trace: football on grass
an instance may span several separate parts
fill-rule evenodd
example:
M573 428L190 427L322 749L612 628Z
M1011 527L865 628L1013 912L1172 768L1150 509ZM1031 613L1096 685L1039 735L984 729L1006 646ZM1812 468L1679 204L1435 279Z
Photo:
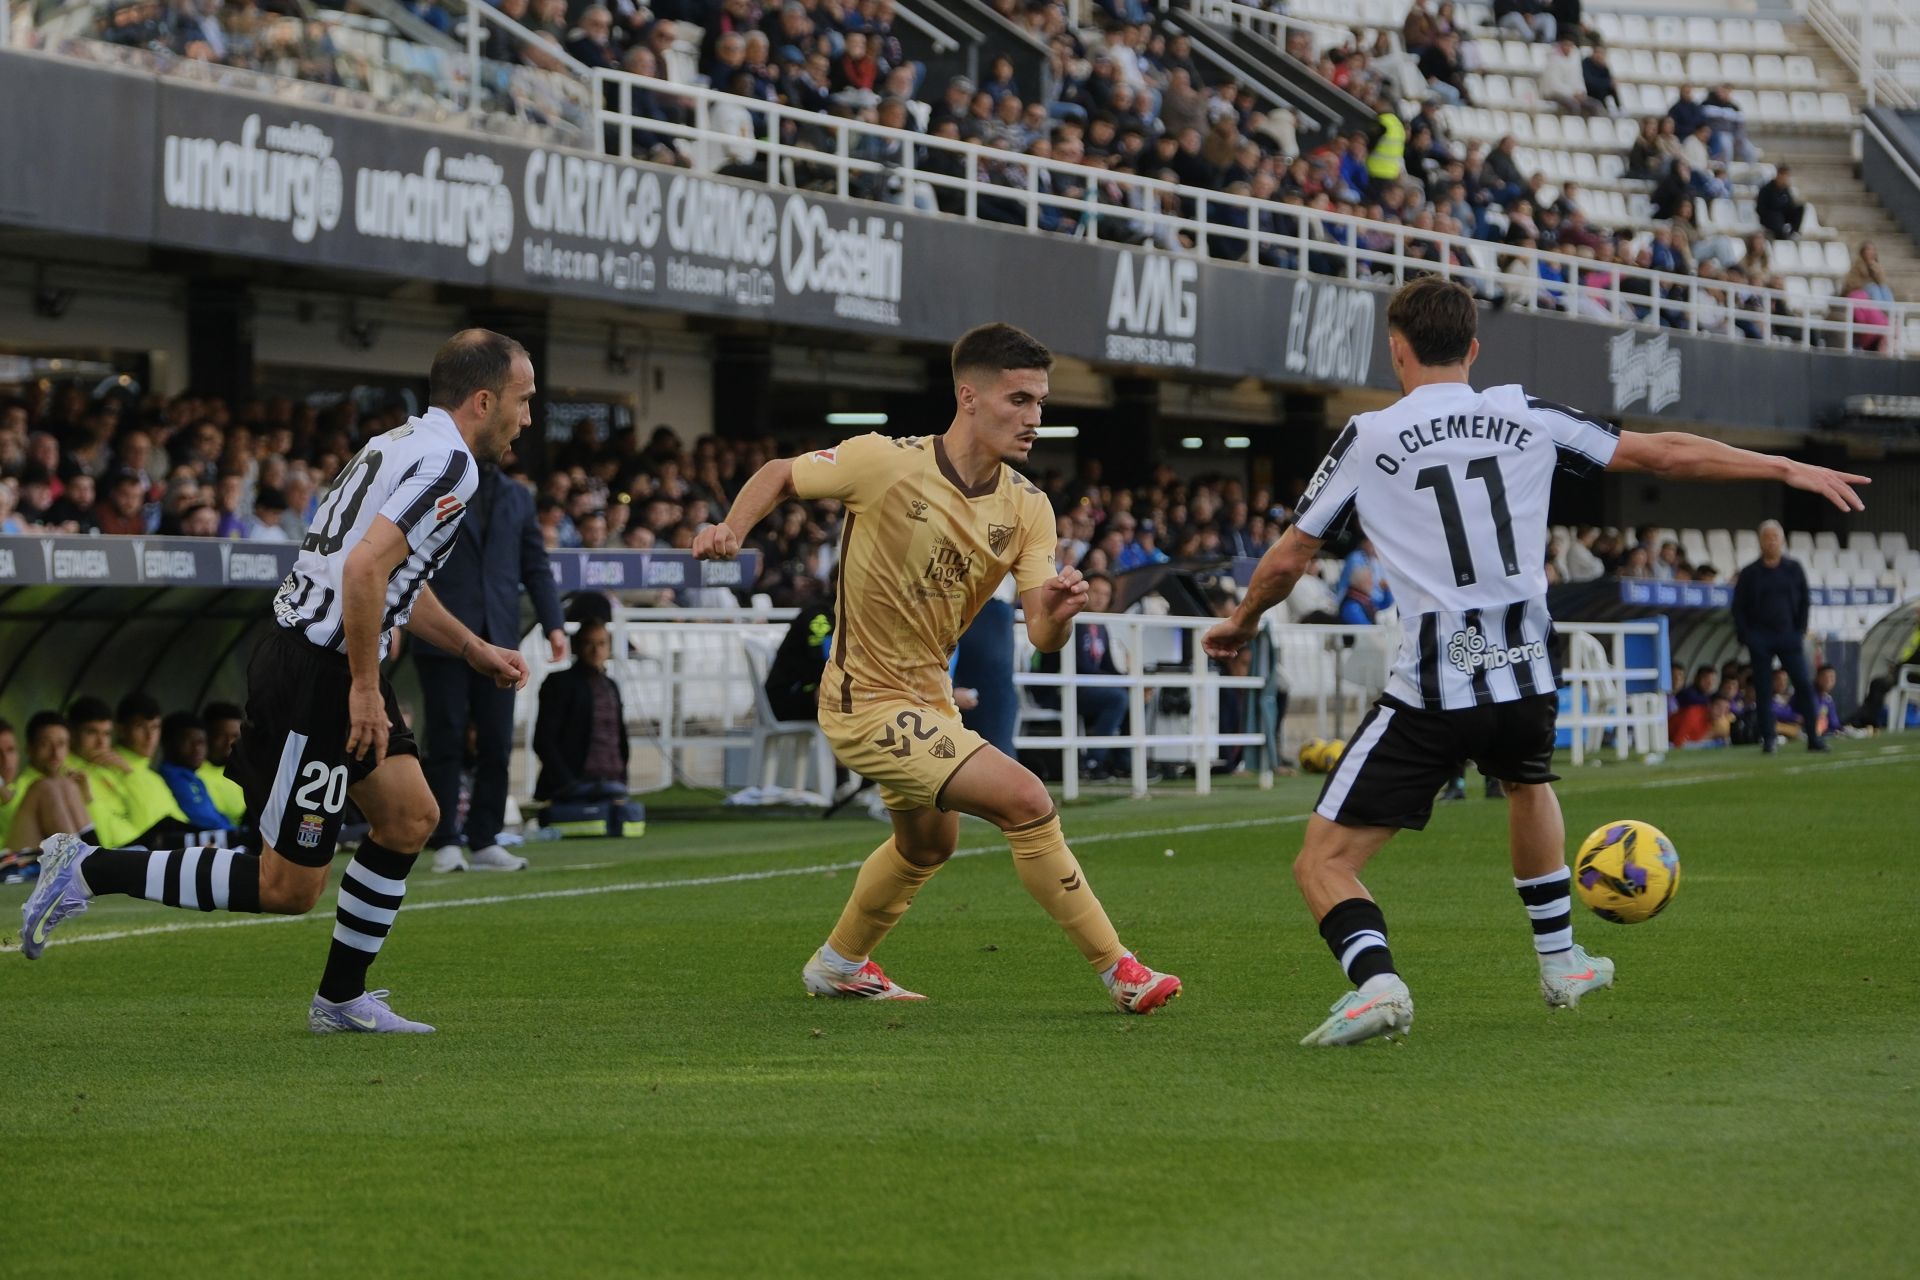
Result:
M1574 887L1584 903L1603 919L1622 924L1640 923L1660 913L1675 896L1680 878L1680 865L1674 845L1663 832L1643 821L1623 820L1608 823L1593 832L1580 846L1573 869Z

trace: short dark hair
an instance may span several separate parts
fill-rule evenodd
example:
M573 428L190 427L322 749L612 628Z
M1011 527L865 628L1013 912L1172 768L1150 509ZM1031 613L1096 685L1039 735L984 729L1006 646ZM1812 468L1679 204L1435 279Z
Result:
M204 723L209 724L220 721L237 720L244 722L245 718L243 709L238 705L228 701L209 701L202 710L201 717Z
M116 723L124 723L138 719L160 718L162 712L159 703L152 696L140 691L135 691L124 696L117 706L114 717Z
M30 747L43 730L53 727L68 727L68 721L59 711L45 710L35 714L27 721L25 738Z
M11 722L0 716L0 734L13 733L15 730Z
M66 721L71 725L113 720L112 710L104 700L87 695L83 695L74 699L67 709Z
M953 347L951 363L956 383L965 371L979 369L998 371L1029 369L1049 370L1055 361L1052 353L1039 341L1015 326L992 321L967 331Z
M1387 312L1388 327L1399 332L1411 347L1415 359L1423 366L1436 367L1459 363L1467 358L1477 331L1477 311L1473 294L1460 284L1434 276L1425 276L1402 287L1391 299Z
M509 376L513 359L527 355L525 348L515 340L495 332L475 328L455 333L436 353L429 372L429 405L449 410L457 409L481 389L500 394Z
M163 753L172 753L180 737L186 733L195 730L204 731L206 726L200 717L190 710L178 710L165 716L161 728L161 745Z

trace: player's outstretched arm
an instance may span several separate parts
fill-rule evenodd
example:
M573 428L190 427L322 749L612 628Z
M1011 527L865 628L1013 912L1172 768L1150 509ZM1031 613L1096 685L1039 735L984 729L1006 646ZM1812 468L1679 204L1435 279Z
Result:
M792 459L775 459L762 466L741 490L724 521L707 526L696 535L691 548L692 553L698 560L730 560L737 556L744 538L781 502L796 495L792 481Z
M1869 477L1802 463L1781 456L1754 452L1685 432L1642 433L1622 431L1607 470L1649 473L1667 479L1691 479L1712 481L1773 480L1825 497L1841 510L1851 512L1865 509L1853 486L1872 483Z
M1209 630L1203 640L1203 647L1210 656L1221 659L1231 658L1252 639L1265 612L1288 597L1301 577L1310 571L1324 540L1308 536L1293 525L1285 531L1279 541L1263 555L1256 568L1245 595L1232 614Z

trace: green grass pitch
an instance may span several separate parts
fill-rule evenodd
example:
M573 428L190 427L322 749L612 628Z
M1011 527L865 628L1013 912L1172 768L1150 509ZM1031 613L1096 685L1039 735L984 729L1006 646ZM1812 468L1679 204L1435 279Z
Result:
M37 964L0 952L0 1134L8 1159L0 1277L335 1276L1067 1277L1494 1276L1910 1276L1920 1244L1919 743L1844 743L1834 758L1723 752L1573 770L1561 790L1572 838L1621 815L1654 821L1678 843L1684 881L1663 917L1626 929L1575 911L1579 939L1619 963L1618 985L1571 1013L1548 1014L1538 996L1525 916L1509 885L1502 804L1474 796L1388 848L1370 875L1419 1010L1411 1042L1332 1051L1295 1047L1345 986L1295 896L1289 870L1316 779L1070 806L1066 829L1129 945L1187 980L1186 996L1150 1019L1112 1013L1091 973L1019 887L995 832L977 823L879 957L929 1003L877 1006L803 999L797 975L883 828L863 818L726 817L657 822L644 841L536 846L537 870L513 876L417 876L376 978L403 1012L440 1025L432 1038L310 1037L303 1016L327 943L333 897L305 921L241 924L114 899L95 906ZM9 926L25 891L0 892Z

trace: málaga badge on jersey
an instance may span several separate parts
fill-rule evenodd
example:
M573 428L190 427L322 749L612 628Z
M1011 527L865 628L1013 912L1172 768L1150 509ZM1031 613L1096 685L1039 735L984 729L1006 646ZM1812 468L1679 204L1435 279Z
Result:
M303 816L295 839L299 847L309 849L318 848L324 828L324 820L321 815L309 813Z
M464 502L457 495L449 494L439 499L435 505L436 523L441 523L459 513L464 507Z
M1007 525L989 524L988 537L991 553L997 556L1002 553L1017 529L1017 525Z

